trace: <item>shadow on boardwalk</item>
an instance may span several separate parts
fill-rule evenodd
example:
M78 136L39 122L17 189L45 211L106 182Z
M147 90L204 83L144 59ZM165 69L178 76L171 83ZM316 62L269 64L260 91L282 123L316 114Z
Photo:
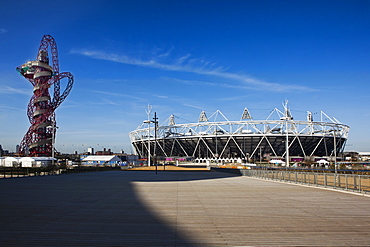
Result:
M215 179L232 175L213 172L186 172L154 174L153 172L131 172L112 171L106 172L36 177L5 179L0 179L0 198L1 202L0 219L0 241L2 246L192 246L196 245L189 237L184 235L177 229L169 225L159 217L153 214L138 196L133 187L133 182L160 182L184 180L192 180Z

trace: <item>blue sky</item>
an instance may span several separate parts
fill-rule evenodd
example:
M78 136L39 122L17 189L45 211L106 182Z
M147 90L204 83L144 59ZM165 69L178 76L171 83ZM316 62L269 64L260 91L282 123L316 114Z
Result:
M209 115L219 109L230 120L239 120L244 108L248 107L254 119L265 119L274 108L282 108L282 102L287 99L293 116L298 120L305 120L306 111L317 112L323 111L328 115L351 127L346 150L369 151L370 123L369 101L370 83L370 1L314 1L272 1L258 0L252 1L190 0L70 1L10 1L2 0L0 7L0 144L13 152L30 126L26 114L28 102L32 94L32 84L16 73L15 68L26 61L35 59L42 36L47 33L54 37L58 45L60 72L71 72L75 78L75 83L70 94L56 111L58 129L56 143L57 150L64 152L83 151L90 147L97 149L110 148L114 151L124 150L131 153L128 134L146 119L146 106L150 104L162 123L173 113L177 123L196 122L202 109Z

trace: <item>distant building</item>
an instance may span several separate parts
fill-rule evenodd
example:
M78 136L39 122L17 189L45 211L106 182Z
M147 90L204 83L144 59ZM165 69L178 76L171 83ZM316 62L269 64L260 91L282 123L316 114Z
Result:
M110 151L112 150L110 149L106 150L106 148L104 148L103 151L96 151L95 155L111 155L114 153Z
M126 154L121 154L123 155L119 154L121 155L117 155L123 162L129 165L133 165L135 166L140 164L139 157L138 155Z
M358 155L359 160L362 161L370 161L370 152L359 152Z
M344 152L343 154L345 162L346 161L355 161L359 160L359 153L354 151L347 151L349 152Z
M82 165L93 166L118 166L123 164L122 160L118 157L114 155L89 155L81 160L82 164Z

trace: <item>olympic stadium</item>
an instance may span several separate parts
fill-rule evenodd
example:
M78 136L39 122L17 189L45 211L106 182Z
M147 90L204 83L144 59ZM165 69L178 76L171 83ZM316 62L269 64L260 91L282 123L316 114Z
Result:
M155 116L155 121L145 121L135 130L129 133L131 142L137 154L143 157L153 156L160 157L188 157L198 161L205 160L226 160L237 159L249 162L267 160L274 158L280 158L295 161L312 160L316 157L335 157L343 152L350 128L346 125L341 123L334 117L330 117L322 111L314 116L320 120L314 121L312 112L307 111L306 120L294 120L286 101L282 111L276 108L272 110L265 120L254 120L247 107L242 113L239 121L230 121L221 111L217 111L208 117L205 111L201 112L197 122L179 124L175 123L175 118L172 114L164 123L159 125Z

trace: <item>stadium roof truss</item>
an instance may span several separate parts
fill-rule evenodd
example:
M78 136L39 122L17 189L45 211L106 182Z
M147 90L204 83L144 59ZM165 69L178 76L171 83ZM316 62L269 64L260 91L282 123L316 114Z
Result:
M156 133L154 124L151 126L146 123L142 124L135 130L129 133L132 144L138 154L145 157L150 149L150 155L164 156L168 157L177 156L186 156L198 158L214 158L221 157L225 158L236 157L247 159L253 157L255 158L268 155L283 158L286 154L286 140L288 140L288 148L290 155L303 157L310 156L333 156L334 150L338 153L343 151L349 132L349 126L342 124L336 118L331 118L323 112L320 112L320 121L313 121L312 112L307 112L307 121L295 121L286 105L283 112L276 108L272 111L266 120L253 120L247 108L245 108L240 121L230 121L218 110L208 118L203 110L197 123L176 124L173 115L157 128ZM277 116L278 120L271 119L273 115Z

